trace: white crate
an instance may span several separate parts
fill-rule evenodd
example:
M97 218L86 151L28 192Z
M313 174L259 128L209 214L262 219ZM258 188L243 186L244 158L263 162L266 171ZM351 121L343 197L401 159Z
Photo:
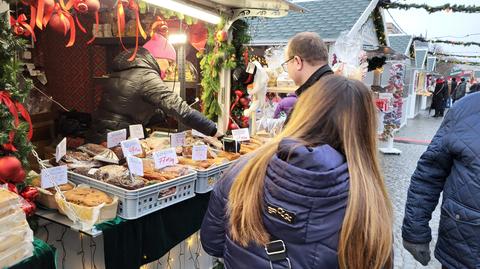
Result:
M231 166L233 162L230 162L204 170L196 170L197 172L197 179L195 185L195 192L198 193L206 193L212 190L214 186L223 175L224 171L225 171Z
M117 215L125 219L136 219L190 198L195 196L194 189L195 181L197 177L196 172L192 170L189 174L178 178L161 183L155 184L136 190L127 190L117 186L110 184L72 172L68 172L69 179L73 182L79 184L84 183L112 195L117 196L119 200L118 206Z

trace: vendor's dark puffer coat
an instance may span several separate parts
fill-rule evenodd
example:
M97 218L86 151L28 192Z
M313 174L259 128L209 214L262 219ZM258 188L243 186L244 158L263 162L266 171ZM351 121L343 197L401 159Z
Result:
M339 239L339 235L343 221L349 192L349 177L347 164L343 155L328 145L311 148L301 146L292 140L285 139L280 144L278 153L273 157L268 165L264 188L264 203L273 208L280 208L295 216L291 224L285 221L277 215L271 215L265 208L263 214L263 221L268 232L275 238L284 240L292 268L313 269L323 268L334 269L339 267L337 251ZM230 238L228 230L228 218L226 213L229 191L237 175L241 170L247 160L242 158L238 164L225 174L223 178L215 187L211 195L209 206L202 225L201 234L201 239L203 247L208 254L218 257L224 257L226 269L255 269L270 268L270 264L263 246L253 245L245 248L237 244ZM273 268L286 268L284 261L275 263ZM290 159L286 160L290 153Z
M150 120L154 114L160 113L172 116L186 125L207 135L214 136L217 130L214 123L206 118L198 111L189 107L181 98L164 84L160 77L160 69L154 57L145 48L139 48L136 59L130 62L128 59L131 55L131 51L127 51L123 52L114 59L114 73L111 74L103 90L103 95L99 107L94 116L93 132L91 133L90 138L93 142L100 142L106 140L106 133L115 130L126 128L131 124L141 124L146 125Z
M441 207L441 215L435 257L445 266L450 269L480 268L480 105L480 93L475 93L463 98L457 102L447 114L442 125L427 150L422 156L412 177L408 195L403 226L403 239L412 243L425 244L430 242L432 238L429 223L432 213L437 205L441 193L443 190L443 199Z

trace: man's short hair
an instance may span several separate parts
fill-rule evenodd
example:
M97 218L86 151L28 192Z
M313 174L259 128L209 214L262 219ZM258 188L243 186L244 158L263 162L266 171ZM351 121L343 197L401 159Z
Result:
M461 78L461 81L464 82L465 82L465 78Z
M289 59L295 56L298 56L310 64L313 65L328 61L328 51L326 45L317 33L311 32L303 32L297 34L291 38L288 44L287 55Z

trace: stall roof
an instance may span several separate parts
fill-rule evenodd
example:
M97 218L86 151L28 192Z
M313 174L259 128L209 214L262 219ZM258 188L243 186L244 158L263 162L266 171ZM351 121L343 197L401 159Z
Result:
M410 35L402 34L389 34L388 36L390 44L390 48L391 47L396 51L405 55L409 55L409 49L412 43L412 38L414 38Z
M302 7L285 0L190 0L185 2L195 3L204 6L214 8L225 11L229 9L255 9L276 10L280 10L300 12L304 12L306 10Z
M431 56L427 58L427 72L433 72L435 68L436 64L436 62L437 58L432 56Z

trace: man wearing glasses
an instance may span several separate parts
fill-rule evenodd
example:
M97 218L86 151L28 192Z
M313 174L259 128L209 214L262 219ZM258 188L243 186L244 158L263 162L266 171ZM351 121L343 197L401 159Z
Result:
M298 97L322 77L329 74L333 74L333 72L328 65L328 52L327 47L323 41L317 33L309 32L303 32L295 35L289 42L285 52L285 62L281 65L285 72L288 72L289 76L299 88L295 92Z

